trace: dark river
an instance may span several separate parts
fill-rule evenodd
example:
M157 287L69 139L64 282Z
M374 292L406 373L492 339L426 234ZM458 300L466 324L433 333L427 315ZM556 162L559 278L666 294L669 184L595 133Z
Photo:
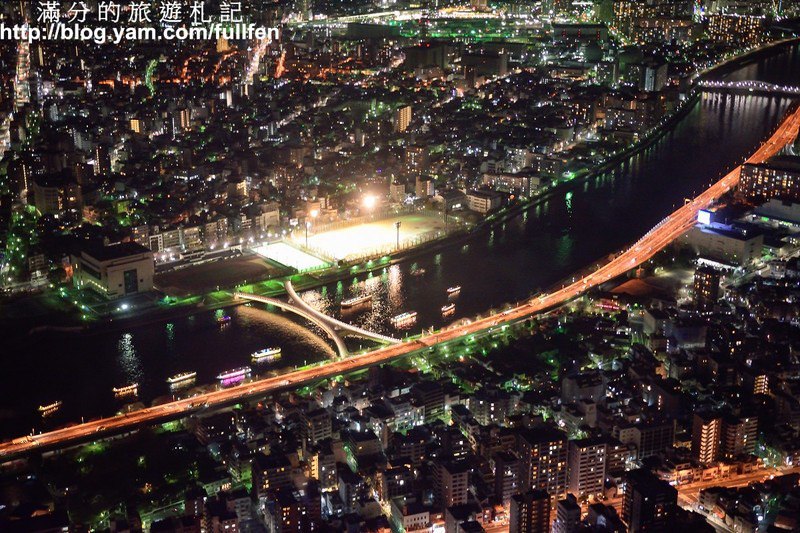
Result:
M493 231L477 236L465 245L457 245L359 279L353 279L304 293L304 298L338 314L338 300L367 291L376 295L372 309L349 318L375 331L392 332L388 318L410 309L420 313L414 331L444 323L440 310L447 301L446 288L457 285L464 287L456 300L456 318L479 313L526 296L557 281L638 238L676 206L748 156L782 116L791 100L781 97L708 95L668 134L650 148L622 163L612 172L582 184L570 193L561 193ZM112 393L112 387L137 381L143 403L170 396L165 378L181 371L197 371L197 384L212 384L218 372L249 364L252 351L269 346L281 346L284 356L273 368L300 365L329 356L333 350L301 321L254 306L229 309L232 321L221 328L212 312L124 330L90 335L38 334L1 348L0 397L0 437L17 436L26 432L116 412L121 404ZM751 64L727 76L731 79L755 79L800 86L797 47ZM56 400L64 402L60 413L45 422L38 415L36 406Z

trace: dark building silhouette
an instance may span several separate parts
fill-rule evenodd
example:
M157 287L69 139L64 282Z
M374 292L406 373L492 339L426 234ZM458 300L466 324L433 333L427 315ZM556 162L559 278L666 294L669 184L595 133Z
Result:
M639 469L628 473L623 500L623 520L627 523L630 533L645 532L656 532L667 531L671 526L674 520L677 507L677 490L668 483L658 478L648 470Z

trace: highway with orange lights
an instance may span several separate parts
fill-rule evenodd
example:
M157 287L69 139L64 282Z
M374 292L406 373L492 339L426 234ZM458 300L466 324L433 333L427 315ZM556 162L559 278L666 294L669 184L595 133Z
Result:
M503 324L516 322L569 301L591 288L621 275L651 258L694 225L698 211L708 207L737 184L741 167L737 167L698 196L669 215L629 248L615 255L610 261L564 287L528 300L509 310L467 324L449 328L418 338L341 360L326 362L314 367L297 370L283 375L245 383L125 414L96 420L36 435L22 437L0 444L0 461L9 460L36 451L56 449L92 440L98 437L119 434L164 421L176 419L205 410L210 410L334 376L345 374L399 358L441 343L446 343L488 330ZM747 161L753 163L762 162L774 155L795 138L800 130L800 109L794 109L772 134Z

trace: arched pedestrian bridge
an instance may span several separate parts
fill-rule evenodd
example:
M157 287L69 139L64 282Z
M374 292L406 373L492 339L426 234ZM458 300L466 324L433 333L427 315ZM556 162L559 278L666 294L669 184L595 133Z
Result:
M344 322L324 314L305 302L295 290L290 281L286 281L284 287L291 300L287 302L275 298L242 292L235 292L234 296L238 298L265 303L296 314L308 320L321 328L333 341L336 346L339 358L344 358L348 356L348 351L340 333L348 334L372 340L382 344L400 344L401 340L370 331Z

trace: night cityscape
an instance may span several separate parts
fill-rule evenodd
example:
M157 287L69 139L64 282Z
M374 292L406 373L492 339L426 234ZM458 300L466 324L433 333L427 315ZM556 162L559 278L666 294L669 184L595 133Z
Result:
M0 5L0 532L361 533L800 532L800 0L1 0Z

